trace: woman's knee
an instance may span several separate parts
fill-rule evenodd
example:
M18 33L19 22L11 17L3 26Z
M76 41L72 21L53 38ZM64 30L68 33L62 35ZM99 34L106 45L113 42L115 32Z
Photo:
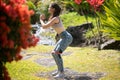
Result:
M51 53L55 54L61 54L61 52L57 51L55 51Z
M50 52L53 54L55 54L55 51Z

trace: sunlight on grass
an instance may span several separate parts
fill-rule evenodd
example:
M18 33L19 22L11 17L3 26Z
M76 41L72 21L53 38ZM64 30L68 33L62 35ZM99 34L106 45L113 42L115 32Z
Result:
M80 72L103 72L107 74L108 75L101 79L102 80L119 80L120 78L120 66L118 58L120 57L120 52L112 50L106 50L98 51L97 49L93 48L74 48L73 54L69 56L65 56L64 59L65 66Z
M72 54L65 56L63 56L64 64L64 66L79 72L81 73L84 72L91 72L89 73L101 72L106 73L106 76L100 79L101 80L119 80L120 78L120 60L119 62L120 56L120 52L116 50L103 50L99 51L95 48L87 47L82 48L76 47L68 47L66 51L64 52L72 52ZM40 56L36 55L34 55L32 59L24 60L22 60L16 63L17 62L10 63L12 64L7 64L8 69L13 80L46 80L43 78L39 78L36 76L35 75L36 73L52 71L53 70L57 68L54 66L50 67L46 67L38 64L32 61L38 58L40 58ZM29 48L27 51L27 54L30 54L32 52L38 52L41 53L39 54L44 53L42 54L50 52L53 48L53 46L46 46L40 45L33 48Z
M7 65L7 67L11 77L12 77L12 80L40 80L38 79L42 80L46 80L43 78L39 78L34 75L38 72L42 72L49 71L48 68L46 68L35 63L31 61L25 60L20 60L22 61L15 62L15 61L10 64L11 63L7 63L6 67Z
M38 52L39 52L43 53L52 51L53 47L54 46L50 46L38 45L39 46L29 48L28 47L27 52L35 52L33 51Z

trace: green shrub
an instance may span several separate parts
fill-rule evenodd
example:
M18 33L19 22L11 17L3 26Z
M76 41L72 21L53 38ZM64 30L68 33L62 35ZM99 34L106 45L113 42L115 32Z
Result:
M41 14L45 14L47 19L49 18L48 8L50 3L50 1L46 1L48 0L44 1L39 1L37 7L39 9Z
M85 16L81 16L78 14L76 13L78 12L68 12L70 13L65 13L60 16L62 20L64 25L66 28L70 26L77 26L87 22L85 18ZM93 22L94 24L95 20L94 22L94 17L90 16L88 16L88 20L89 22Z
M34 15L31 16L31 24L35 24L36 22L40 22L39 21L40 12L34 4L33 2L29 1L28 0L27 5L28 5L30 10L34 10Z
M102 24L102 25L104 28L102 31L108 35L112 38L117 39L115 40L120 40L120 0L108 0L110 1L106 1L104 6L105 14L99 14Z

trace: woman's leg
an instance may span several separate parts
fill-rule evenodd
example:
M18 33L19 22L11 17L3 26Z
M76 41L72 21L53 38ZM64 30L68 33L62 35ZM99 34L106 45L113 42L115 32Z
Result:
M52 55L57 65L58 71L60 72L64 72L63 64L63 60L60 54L52 53Z
M63 78L64 77L64 73L63 62L61 55L56 53L52 53L52 55L57 65L58 71L56 75L56 72L54 76L53 74L54 78Z

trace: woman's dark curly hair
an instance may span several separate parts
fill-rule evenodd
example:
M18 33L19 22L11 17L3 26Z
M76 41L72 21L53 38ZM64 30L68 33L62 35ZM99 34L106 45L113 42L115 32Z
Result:
M55 11L53 15L53 17L59 16L61 12L61 10L60 6L56 3L51 3L51 7L55 9Z

